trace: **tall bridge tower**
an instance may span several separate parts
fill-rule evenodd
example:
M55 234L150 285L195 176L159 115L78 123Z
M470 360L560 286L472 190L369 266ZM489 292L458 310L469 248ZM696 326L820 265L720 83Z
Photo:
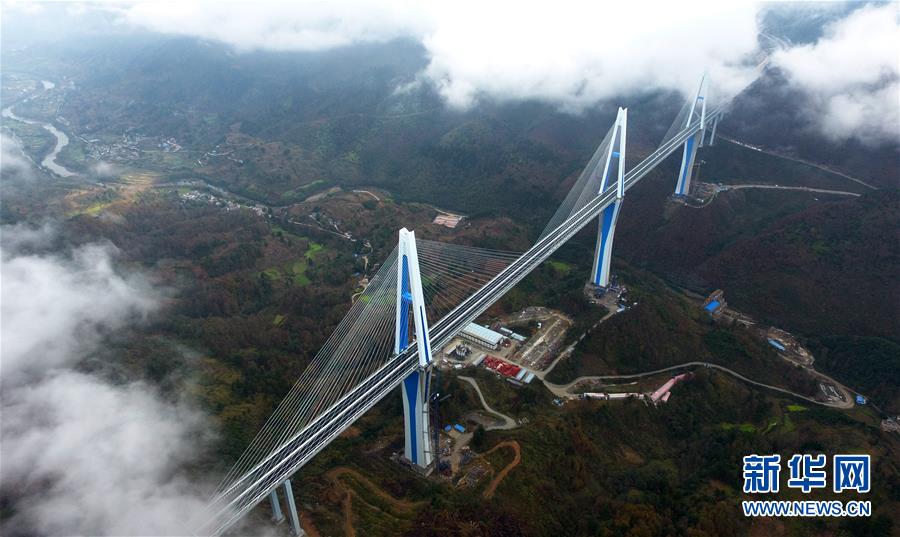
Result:
M689 109L683 128L687 128L699 114L700 130L692 135L685 141L681 166L675 188L675 196L681 197L689 195L694 163L698 147L702 147L706 128L706 118L708 91L708 76L704 73L694 99L690 102Z
M616 176L616 200L602 211L599 217L599 226L591 277L591 282L595 285L605 287L609 285L610 275L611 254L615 229L623 199L625 190L624 186L627 125L627 109L619 108L616 120L612 129L612 136L605 159L605 163L600 172L602 176L598 194L603 194L610 186L611 170L615 162Z
M431 465L433 458L432 436L430 432L429 402L431 351L427 319L414 232L404 228L399 231L399 245L398 252L400 267L398 271L395 340L394 353L399 354L409 345L410 325L411 320L416 339L418 358L418 368L406 377L402 383L402 398L405 427L405 440L404 455L412 463L424 469ZM410 309L414 315L410 319Z

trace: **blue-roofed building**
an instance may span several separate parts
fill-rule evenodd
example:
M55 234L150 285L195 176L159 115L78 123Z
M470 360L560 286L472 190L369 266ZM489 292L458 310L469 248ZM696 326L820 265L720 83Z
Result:
M463 433L465 432L465 427L459 424L455 424L454 427L458 432Z
M856 395L856 403L860 405L864 405L868 402L867 401L865 397L861 395Z
M785 351L786 349L784 345L780 342L776 340L770 338L766 341L773 347L779 350L780 351Z
M703 310L712 316L715 317L722 313L727 305L724 297L724 293L721 289L717 289L709 295L702 305Z

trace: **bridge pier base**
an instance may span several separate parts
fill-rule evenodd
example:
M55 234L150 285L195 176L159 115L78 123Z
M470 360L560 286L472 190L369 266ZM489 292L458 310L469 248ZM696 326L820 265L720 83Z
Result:
M300 525L299 518L294 498L290 479L286 479L283 484L285 495L287 499L288 508L293 534L298 537L305 536L305 534Z
M675 191L675 196L686 196L690 193L690 188L694 163L697 151L698 141L698 136L702 136L702 131L693 135L685 142L681 166Z
M285 520L284 514L282 512L276 488L276 489L271 492L269 496L272 513L272 521L278 524Z
M430 382L430 371L426 369L419 369L408 376L402 383L402 389L405 431L404 455L407 460L423 469L427 469L431 464L433 459L432 438L429 412Z
M611 254L615 229L620 210L622 204L622 200L618 199L606 208L600 215L597 241L592 272L592 283L597 286L606 287L609 285L611 273Z

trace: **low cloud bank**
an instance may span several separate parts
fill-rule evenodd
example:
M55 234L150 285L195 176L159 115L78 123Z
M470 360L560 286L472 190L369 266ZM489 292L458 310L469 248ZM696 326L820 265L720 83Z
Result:
M362 42L379 42L406 36L422 43L431 59L416 81L433 85L451 106L465 109L482 99L505 100L537 99L555 103L561 110L576 113L605 99L646 90L675 89L687 94L695 88L702 71L709 69L716 92L728 95L740 90L749 80L752 58L758 51L761 14L767 9L787 9L782 6L750 2L622 3L612 9L606 4L562 0L553 4L461 2L442 4L366 1L261 5L186 3L173 5L142 2L116 9L119 21L131 26L222 41L240 50L321 50ZM898 51L900 36L895 4L863 6L830 23L818 43L797 46L778 52L773 59L809 97L808 114L812 123L831 140L857 138L866 143L898 142ZM823 20L839 16L844 5L817 4L794 7L797 17L821 16Z
M104 161L98 161L97 163L90 167L90 173L96 177L105 179L115 177L122 173L122 169L117 165Z
M37 229L24 226L4 226L0 232L0 260L2 332L2 445L3 468L0 494L15 506L14 514L3 522L3 535L188 535L203 515L206 495L183 471L210 438L204 415L186 405L163 400L151 386L138 382L114 385L101 377L77 370L77 363L97 350L107 332L127 329L156 309L159 297L139 274L123 275L116 267L114 246L95 244L78 247L65 254L46 252L55 239L52 225Z
M688 91L694 88L705 68L711 69L725 87L741 84L742 60L757 47L756 6L750 3L695 2L691 4L621 3L612 8L605 4L563 0L552 4L461 2L445 4L364 1L286 4L182 3L177 5L142 2L115 9L124 24L160 32L194 36L224 42L240 50L316 51L363 42L382 42L403 37L422 42L431 61L418 80L433 84L452 107L467 108L480 99L543 99L574 113L601 100L635 90L673 88Z
M16 140L4 133L0 133L0 180L20 180L29 181L35 178L34 170L31 163L27 158Z
M429 61L413 82L401 82L398 90L417 84L431 84L452 108L467 108L483 100L542 100L574 114L607 99L647 91L673 89L690 94L704 70L709 70L717 94L733 94L749 81L753 60L760 53L758 38L766 14L779 10L788 23L820 25L830 20L817 43L791 46L772 59L809 98L807 114L812 124L831 140L857 138L866 143L898 142L898 48L900 44L896 3L857 5L830 3L775 4L759 2L716 2L695 0L685 3L629 2L614 5L563 0L552 3L488 3L482 2L426 3L413 1L351 0L331 3L311 2L289 3L169 2L98 3L67 12L87 23L101 19L109 32L124 33L136 30L189 36L223 42L238 51L319 51L362 43L384 42L403 37L423 44Z
M178 469L191 461L195 431L205 428L201 414L161 401L151 388L139 383L113 386L93 376L69 370L57 370L46 375L35 383L17 387L3 396L3 436L4 484L17 488L16 513L6 526L10 533L57 535L189 535L205 505L201 492Z
M807 94L806 111L812 124L828 138L838 141L854 138L868 144L900 142L900 65L897 58L900 47L900 22L895 4L865 6L826 26L824 35L814 43L790 48L776 53L773 62L786 72L791 83Z
M154 296L146 281L136 275L122 276L113 267L114 247L110 245L92 244L77 248L66 257L37 253L26 253L27 249L48 244L53 232L51 227L36 230L20 226L4 228L0 234L2 241L2 282L3 350L3 378L14 380L25 374L41 375L51 369L70 365L91 350L104 332L127 326L150 313L156 305Z

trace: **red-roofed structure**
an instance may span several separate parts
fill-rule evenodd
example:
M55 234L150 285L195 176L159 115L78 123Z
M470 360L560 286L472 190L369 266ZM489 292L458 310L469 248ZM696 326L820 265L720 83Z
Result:
M493 356L486 356L482 364L487 368L507 377L515 378L522 369L520 366L515 365Z

